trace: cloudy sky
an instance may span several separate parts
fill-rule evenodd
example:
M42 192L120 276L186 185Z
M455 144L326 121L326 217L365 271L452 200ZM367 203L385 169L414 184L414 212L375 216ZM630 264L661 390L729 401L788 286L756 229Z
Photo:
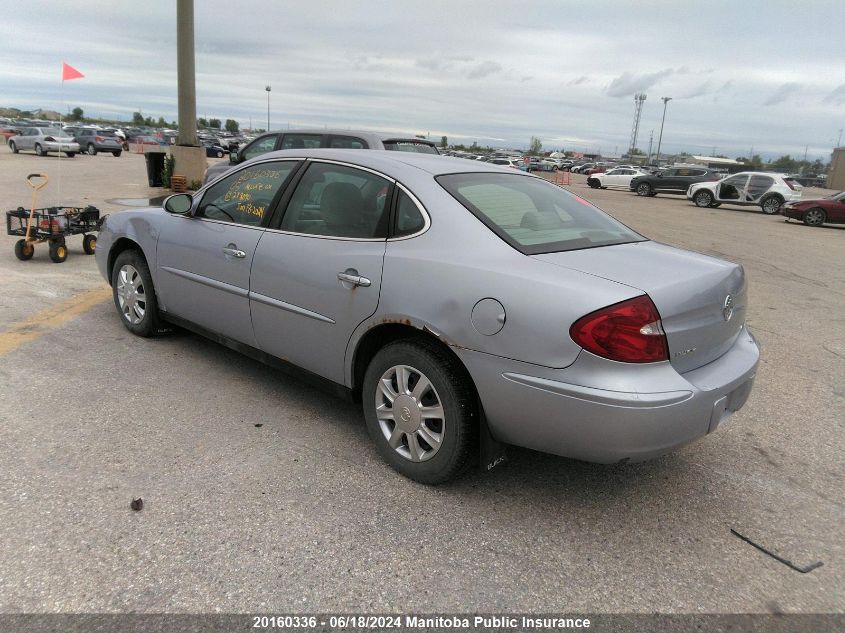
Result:
M664 95L673 98L668 107L662 147L669 151L746 156L751 148L765 156L789 154L827 160L845 122L845 3L838 1L623 1L565 2L561 0L393 0L387 1L195 0L198 116L238 119L242 125L266 126L266 84L271 85L271 127L329 126L427 134L469 144L526 147L533 134L548 148L621 154L629 146L636 92L647 92L638 146L647 151L652 129L656 148ZM175 1L83 0L79 2L30 0L21 11L4 11L0 58L0 106L67 110L80 105L86 114L129 119L139 108L145 116L176 118ZM65 60L87 76L61 87L60 66Z

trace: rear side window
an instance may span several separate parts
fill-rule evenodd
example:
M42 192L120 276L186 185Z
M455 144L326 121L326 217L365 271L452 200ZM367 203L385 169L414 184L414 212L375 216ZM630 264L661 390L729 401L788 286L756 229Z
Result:
M368 149L367 143L361 139L356 137L340 136L331 137L328 145L330 148L353 149Z
M641 241L646 239L612 218L585 200L541 179L517 175L469 173L440 176L436 179L445 189L503 240L521 252L531 254L564 251Z
M397 187L398 195L394 233L394 237L399 237L413 234L422 230L425 226L425 221L423 216L413 199Z
M389 181L373 173L346 166L324 163L312 163L299 182L282 219L281 230L305 234L362 239L383 238L387 235L388 214L386 206L391 185Z
M389 140L383 142L385 150L410 152L430 154L437 154L439 153L435 147L426 143L421 143L405 140L401 141L395 140Z
M311 149L321 147L322 135L316 134L286 134L284 137L281 149Z

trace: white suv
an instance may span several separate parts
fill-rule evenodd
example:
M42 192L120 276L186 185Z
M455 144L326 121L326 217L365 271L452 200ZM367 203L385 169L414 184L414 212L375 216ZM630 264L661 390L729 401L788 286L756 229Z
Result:
M746 206L760 206L765 214L777 214L782 204L788 201L795 201L801 198L803 187L796 181L782 174L759 172L742 172L727 177L715 182L705 182L692 184L687 191L687 198L700 207L717 207L724 203Z

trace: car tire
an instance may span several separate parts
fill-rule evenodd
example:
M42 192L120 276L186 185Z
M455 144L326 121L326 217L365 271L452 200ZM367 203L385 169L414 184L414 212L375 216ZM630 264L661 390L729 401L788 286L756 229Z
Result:
M596 189L600 188L601 186L600 181L594 178L588 178L587 183L591 188Z
M117 157L121 156L122 150L116 150L112 152L113 156Z
M76 154L75 152L65 152L66 156L69 158L74 158Z
M152 337L161 331L156 297L153 282L146 260L138 250L130 249L120 253L114 263L112 273L113 300L124 326L135 335L143 337Z
M68 255L66 243L62 240L50 241L49 252L49 258L55 263L61 263L67 260L67 253Z
M96 236L88 234L83 237L83 249L86 254L91 255L95 254L96 244L97 240Z
M97 151L95 147L92 143L89 143L86 148L86 150L87 154L93 156L97 155Z
M42 147L39 143L35 143L34 150L36 155L41 157L45 155L45 153Z
M17 147L15 143L10 141L8 144L12 153L17 154L19 153L19 149Z
M693 200L696 205L701 208L706 208L711 207L714 201L714 196L710 191L706 190L702 190L695 193L693 197Z
M218 158L222 158L224 154L223 153L222 151L217 151L216 153L216 157Z
M387 345L377 352L367 367L363 383L363 409L368 432L382 458L402 475L423 484L436 485L452 479L466 467L477 446L478 435L478 413L477 398L470 379L457 359L434 342L421 338L396 341ZM393 417L394 406L400 411L398 420ZM422 417L421 410L429 408L429 417ZM425 380L429 386L416 393ZM406 423L406 431L398 425ZM418 427L412 430L415 421Z
M783 200L779 196L774 195L764 198L761 202L761 208L764 214L770 215L774 215L778 213L783 202Z
M654 195L651 185L647 183L641 183L637 185L636 192L638 196L645 197Z
M816 207L807 210L804 214L802 219L805 225L810 226L821 226L826 220L826 213L823 209Z
M14 251L17 258L22 261L30 260L34 254L34 245L27 243L26 239L20 239L15 244Z
M124 151L128 151L129 149L129 143L125 141L122 143L122 147Z

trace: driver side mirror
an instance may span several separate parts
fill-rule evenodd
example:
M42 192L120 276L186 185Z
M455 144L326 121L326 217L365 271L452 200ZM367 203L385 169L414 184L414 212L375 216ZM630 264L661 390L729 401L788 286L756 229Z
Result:
M235 150L236 151L231 151L229 155L229 160L231 164L237 164L239 161L239 155L237 151Z
M193 199L191 195L186 193L170 195L165 201L163 208L169 213L177 215L186 215L191 211Z

